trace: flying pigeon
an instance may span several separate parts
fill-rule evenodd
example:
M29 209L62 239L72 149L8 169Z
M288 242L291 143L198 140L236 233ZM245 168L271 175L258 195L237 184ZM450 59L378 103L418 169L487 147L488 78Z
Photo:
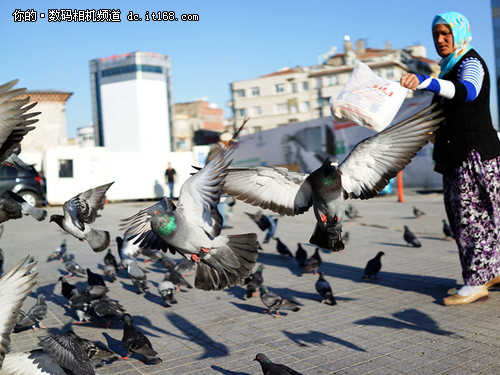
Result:
M413 207L413 211L414 215L416 218L420 218L421 216L426 215L424 214L426 213L421 210L415 207Z
M408 246L419 247L421 247L422 246L419 240L413 232L411 232L409 228L405 225L404 228L404 236L403 236Z
M305 266L305 271L308 272L312 272L316 275L317 274L317 270L321 264L322 260L319 251L320 250L317 246L313 255L307 259Z
M78 336L72 330L68 330L65 335L71 338L76 342L81 345L84 350L94 366L95 368L103 363L101 362L113 362L122 358L118 354L112 351L100 344Z
M96 217L98 208L101 206L105 199L105 194L113 182L87 190L77 195L64 203L63 207L64 215L53 214L50 218L50 222L54 221L64 230L81 241L86 240L95 252L103 251L109 247L110 241L110 235L108 231L94 229L87 225L93 223Z
M293 255L287 246L277 237L273 238L277 241L276 248L277 251L280 255L292 257L293 259Z
M378 252L376 256L368 261L365 268L363 279L370 280L371 280L372 276L376 279L377 279L377 275L378 273L381 269L382 264L381 263L381 257L386 254L385 253L381 251L379 252Z
M14 328L16 331L31 327L36 331L37 330L36 325L38 325L42 328L46 329L48 328L41 324L42 320L46 317L47 311L47 306L44 299L46 297L42 294L38 294L37 301L35 305L31 307L29 311L17 322Z
M36 279L37 273L30 273L35 266L36 262L25 264L29 258L28 256L21 260L10 270L4 274L0 280L0 368L1 368L10 343L10 335L13 330L23 303L36 283Z
M18 80L14 80L0 86L0 164L7 162L7 157L10 157L28 132L33 130L36 126L30 126L39 120L32 118L40 114L40 112L33 112L27 113L38 103L33 103L28 105L29 97L19 100L11 100L24 93L26 89L22 88L16 89L12 89L15 84L17 84Z
M285 298L280 296L274 292L270 292L266 286L262 285L261 284L260 289L260 296L261 300L265 306L269 308L269 312L272 316L272 311L276 311L276 318L279 317L279 309L291 310L295 312L299 311L300 309L298 306L298 304Z
M326 302L332 305L332 306L337 304L335 299L330 285L328 281L324 278L324 274L323 272L319 272L319 277L315 284L316 291L320 294L322 298L322 302L320 303L324 303Z
M299 267L303 268L306 266L306 262L308 258L308 256L306 250L302 247L300 243L298 243L298 247L295 254L295 258L299 266Z
M67 251L66 242L66 241L67 240L63 239L60 246L57 247L54 251L47 259L47 261L52 261L50 260L59 259L62 263L64 260L63 256L64 257Z
M264 375L303 375L296 371L285 365L281 364L276 364L272 362L266 355L262 353L258 353L255 358L260 364Z
M68 277L72 276L70 277L76 278L77 273L78 274L85 275L86 273L84 269L77 263L74 261L69 260L71 261L66 261L64 264L66 269L68 272L67 278Z
M139 354L144 356L144 360L148 359L150 363L155 364L162 362L161 358L157 357L157 352L153 348L151 343L147 337L141 332L136 329L135 328L132 323L131 316L125 313L124 318L124 327L122 341L123 345L127 351L126 357L130 357L131 353Z
M444 233L446 238L449 239L453 239L455 238L454 233L450 225L449 226L444 218L443 221L443 233Z
M158 286L158 292L164 301L164 306L175 304L177 303L177 301L174 294L176 289L176 286L169 280L164 278L164 280L159 283Z
M0 195L0 223L12 219L17 219L22 218L23 214L26 215L30 215L38 221L43 221L47 215L47 211L40 208L34 207L29 204L19 195L9 190L7 190Z
M264 268L264 264L260 264L255 272L250 275L245 281L245 283L247 286L247 291L246 298L250 298L257 294L257 292L264 281L263 278L262 272Z
M220 290L239 284L250 274L258 255L258 242L256 233L221 236L222 218L217 208L228 169L235 139L233 138L214 158L184 183L181 189L177 208L169 198L163 197L161 201L124 220L128 238L135 238L135 243L142 247L148 247L165 251L178 252L185 256L190 256L197 264L195 283L196 288L206 290Z
M369 199L378 195L395 175L405 167L422 147L430 140L442 119L440 111L427 113L435 108L435 104L359 143L340 165L329 157L317 170L310 174L294 172L285 168L264 166L228 169L223 191L228 194L247 203L282 214L292 216L305 213L312 205L316 220L316 226L309 242L322 248L338 251L345 249L341 238L342 226L345 214L344 201L349 198Z

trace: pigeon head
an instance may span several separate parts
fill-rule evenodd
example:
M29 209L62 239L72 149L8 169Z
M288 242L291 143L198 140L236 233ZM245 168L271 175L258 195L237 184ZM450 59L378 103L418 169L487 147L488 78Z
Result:
M49 222L55 222L59 225L61 226L64 218L62 215L54 214L50 216L50 218Z
M266 355L262 353L258 353L254 359L255 360L262 364L263 363L272 363Z
M379 258L384 255L386 254L382 251L380 251L379 253L378 251L377 257Z

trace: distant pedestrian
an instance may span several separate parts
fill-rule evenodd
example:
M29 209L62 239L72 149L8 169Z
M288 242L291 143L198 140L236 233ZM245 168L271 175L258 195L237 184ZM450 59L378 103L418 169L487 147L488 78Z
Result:
M174 184L176 172L174 168L172 168L170 161L168 164L168 167L165 172L166 181L170 191L170 198L173 198Z

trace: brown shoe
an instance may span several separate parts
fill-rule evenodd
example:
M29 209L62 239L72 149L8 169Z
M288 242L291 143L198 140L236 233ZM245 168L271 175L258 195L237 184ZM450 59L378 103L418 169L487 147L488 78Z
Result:
M481 298L488 296L488 290L485 284L480 289L473 293L467 296L462 296L456 293L456 294L450 296L443 299L443 305L448 306L466 304L473 302Z
M488 289L494 286L495 285L500 283L500 275L495 277L494 278L485 284L486 288L488 288Z

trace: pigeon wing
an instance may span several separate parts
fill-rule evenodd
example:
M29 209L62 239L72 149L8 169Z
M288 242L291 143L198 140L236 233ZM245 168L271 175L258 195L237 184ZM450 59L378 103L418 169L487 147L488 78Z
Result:
M282 167L255 167L251 168L229 168L223 190L227 194L252 205L271 210L280 214L292 216L303 213L311 207L312 203L312 188L307 178L309 174L294 172Z
M407 165L416 154L432 137L439 124L443 119L440 112L429 112L436 107L435 104L415 114L405 120L386 129L358 143L339 167L345 198L353 198L368 199L373 197L383 190L392 178Z
M90 224L90 223L94 222L97 215L97 211L103 206L106 192L109 188L114 182L112 182L88 190L79 194L75 197L69 201L74 201L74 205L77 210L77 217L79 221Z

